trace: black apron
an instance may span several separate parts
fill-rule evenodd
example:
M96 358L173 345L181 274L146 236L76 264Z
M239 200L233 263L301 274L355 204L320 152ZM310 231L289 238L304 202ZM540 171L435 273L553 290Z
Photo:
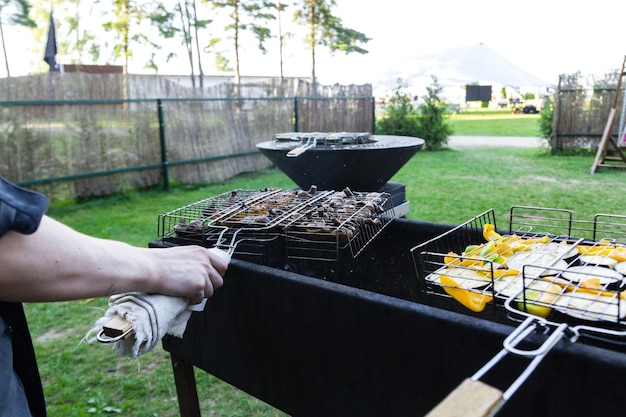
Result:
M19 385L20 380L23 387L31 414L36 417L46 416L46 408L44 395L34 350L23 307L21 303L0 301L0 316L4 322L2 327L6 327L4 334L0 336L5 338L3 348L12 349L14 375L7 369L2 370L3 379L0 383L0 387L4 384L16 390L22 389ZM0 177L0 238L9 230L25 234L33 233L37 229L48 206L48 200L40 194L16 186ZM14 376L19 376L19 382ZM4 357L9 359L10 355ZM4 408L2 403L0 408ZM4 410L0 410L1 415Z

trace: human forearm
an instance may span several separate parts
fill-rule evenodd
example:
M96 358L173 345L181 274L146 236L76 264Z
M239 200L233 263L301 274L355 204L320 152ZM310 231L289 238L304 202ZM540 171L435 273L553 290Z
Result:
M198 302L204 297L212 295L214 289L222 285L221 277L227 266L223 261L211 256L206 249L198 247L184 247L168 249L148 249L134 247L121 242L94 238L80 233L45 216L38 230L33 235L23 235L11 232L0 238L0 298L9 301L54 301L103 296L130 291L142 291L189 297L194 302Z

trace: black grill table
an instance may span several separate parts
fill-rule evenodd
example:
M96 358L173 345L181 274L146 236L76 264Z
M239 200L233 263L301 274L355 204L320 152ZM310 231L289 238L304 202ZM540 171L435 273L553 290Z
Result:
M309 262L305 260L291 260L275 255L254 262L250 259L233 259L224 278L224 285L207 303L204 311L193 313L183 338L165 337L162 346L171 354L181 416L200 416L193 367L209 373L292 416L418 416L426 414L459 384L498 352L504 340L518 325L496 311L485 311L477 314L451 307L450 301L426 295L419 290L410 248L447 230L452 226L396 219L355 259L341 259L336 262ZM626 356L623 346L577 343L561 340L501 411L502 416L590 416L619 414L626 406ZM528 363L523 358L511 357L489 375L485 382L505 389ZM153 241L151 247L171 246L168 241ZM535 335L528 340L540 342L545 336Z

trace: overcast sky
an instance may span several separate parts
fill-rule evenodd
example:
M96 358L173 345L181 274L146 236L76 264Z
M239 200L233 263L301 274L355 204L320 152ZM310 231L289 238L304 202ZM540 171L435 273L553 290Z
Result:
M346 25L366 33L372 39L368 44L370 54L352 59L359 68L352 76L364 81L413 57L447 48L483 43L506 59L536 76L556 84L559 74L572 73L580 70L584 73L603 73L620 67L626 52L626 1L600 0L577 2L558 0L522 0L518 1L494 0L453 0L431 1L392 0L378 1L338 0L337 11ZM329 67L320 67L320 76L330 77Z
M377 83L378 78L387 70L417 56L433 53L442 49L483 43L507 60L538 77L556 84L559 74L581 71L585 74L602 74L620 67L626 52L626 0L596 0L589 2L575 2L559 0L522 0L515 2L503 0L444 0L440 1L390 0L337 0L336 14L341 17L345 26L365 33L372 40L364 46L370 52L365 55L354 54L330 56L326 49L319 47L317 57L317 76L323 84ZM268 43L268 55L259 55L253 45L242 54L242 75L279 75L277 46ZM26 39L12 28L5 28L12 75L24 75L32 71L32 65L16 66L16 61L28 63L39 62L43 59L33 52L27 57L24 52ZM305 76L310 75L310 55L299 37L289 41L285 51L284 75ZM171 65L162 64L160 73L189 74L187 61L181 59ZM143 63L130 65L130 72L142 72ZM0 58L0 76L6 76L4 60ZM289 20L291 13L288 9L283 20Z

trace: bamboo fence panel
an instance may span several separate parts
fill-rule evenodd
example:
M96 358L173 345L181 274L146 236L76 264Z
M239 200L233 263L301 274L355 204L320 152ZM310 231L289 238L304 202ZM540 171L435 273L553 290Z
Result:
M553 151L572 150L593 150L597 148L606 125L615 95L619 93L618 108L621 109L624 95L623 91L616 92L618 71L605 74L603 78L589 77L584 77L579 73L568 75L562 75L559 80L555 102L554 124L553 129L554 134L551 143ZM612 127L612 133L617 135L619 127L617 122Z
M271 139L274 134L294 130L294 97L313 93L327 100L311 100L300 110L306 131L371 131L373 110L366 99L356 102L350 96L370 97L372 93L371 86L340 86L312 88L308 83L295 79L280 83L276 80L267 80L236 86L229 82L194 89L167 77L117 74L52 73L32 76L0 79L0 101L11 103L0 106L0 174L15 182L29 182L80 175L81 179L45 183L29 186L55 199L100 196L128 189L153 186L162 181L161 152L157 99L161 99L168 160L172 180L182 183L219 182L239 174L268 167L272 164L257 151L256 144ZM83 102L79 100L101 100L97 103ZM99 175L112 170L113 174ZM156 168L132 170L152 166Z

